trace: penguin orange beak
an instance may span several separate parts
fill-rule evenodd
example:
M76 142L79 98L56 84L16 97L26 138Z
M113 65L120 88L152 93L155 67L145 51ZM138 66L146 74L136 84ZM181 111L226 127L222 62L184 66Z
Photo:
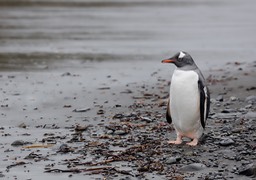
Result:
M161 61L163 63L174 63L174 60L172 59L166 59Z

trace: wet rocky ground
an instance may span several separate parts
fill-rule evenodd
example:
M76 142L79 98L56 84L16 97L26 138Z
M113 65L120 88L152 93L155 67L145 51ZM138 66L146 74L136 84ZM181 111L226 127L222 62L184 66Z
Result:
M23 78L21 74L17 76L9 73L1 75L1 83L6 85L0 90L5 96L5 103L1 102L2 119L11 119L15 107L13 103L24 103L21 111L25 114L19 114L19 118L13 126L7 125L1 126L1 170L0 176L5 179L43 179L43 177L68 179L73 178L112 179L255 179L256 143L256 108L255 83L255 62L250 64L237 62L225 64L225 69L214 69L204 72L207 78L212 95L211 102L211 111L206 127L205 134L202 138L199 145L195 147L191 147L185 144L179 145L169 145L167 141L175 138L175 132L172 125L168 124L165 120L166 101L168 95L170 71L163 71L154 67L150 73L144 74L150 81L143 81L133 80L120 88L107 86L108 84L98 84L93 93L85 92L86 83L81 82L86 73L79 71L76 75L71 72L60 73L52 79L41 80L36 75L30 74L25 75L31 84L25 86L32 92L26 92L35 98L42 91L56 102L45 107L40 103L36 105L37 99L29 99L34 103L24 101L25 92L20 89L16 89L16 94L8 94L6 88L12 84L18 87L25 81L21 82L18 78ZM114 72L104 76L111 82L119 82ZM74 89L72 94L65 88L68 83L67 79L72 80ZM79 82L80 90L84 89L83 94L80 98L75 83ZM94 100L92 106L86 103L88 96L93 96ZM131 68L123 72L136 73L137 69ZM50 89L44 88L50 83L56 83ZM49 72L43 75L53 76L53 72ZM36 81L43 85L40 89ZM111 66L118 66L114 62ZM46 118L49 113L52 117ZM244 83L236 83L241 80ZM55 88L60 87L61 91Z

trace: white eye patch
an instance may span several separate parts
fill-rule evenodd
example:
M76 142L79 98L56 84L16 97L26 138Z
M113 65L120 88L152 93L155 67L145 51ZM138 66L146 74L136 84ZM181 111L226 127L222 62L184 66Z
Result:
M178 58L183 58L185 55L182 51L181 51Z

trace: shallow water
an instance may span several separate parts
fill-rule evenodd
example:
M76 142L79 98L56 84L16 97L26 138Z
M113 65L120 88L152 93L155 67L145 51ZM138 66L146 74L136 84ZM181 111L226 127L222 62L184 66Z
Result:
M233 1L213 0L207 1L197 0L192 2L187 0L179 1L146 1L142 0L136 1L103 1L77 0L71 3L65 0L45 1L8 1L0 0L0 68L7 70L20 69L42 69L61 66L78 67L83 62L91 61L122 60L141 60L145 61L152 60L157 61L172 55L178 51L183 50L189 52L201 67L215 66L219 62L242 61L253 61L256 54L255 48L256 44L255 38L256 26L256 2L252 0L241 1L237 0Z

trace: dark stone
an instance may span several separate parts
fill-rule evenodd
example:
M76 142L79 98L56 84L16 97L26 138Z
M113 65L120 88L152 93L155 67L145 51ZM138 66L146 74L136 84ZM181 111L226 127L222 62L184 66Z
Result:
M224 100L222 95L218 95L220 96L217 96L216 100L222 102L224 101L222 100Z
M22 140L17 140L15 141L10 145L15 146L22 146L26 143Z
M174 164L180 161L182 159L179 157L170 157L166 159L165 163L168 164Z
M254 176L255 178L256 174L256 165L254 164L248 164L250 165L242 166L239 168L238 169L238 173L241 175L250 176Z

